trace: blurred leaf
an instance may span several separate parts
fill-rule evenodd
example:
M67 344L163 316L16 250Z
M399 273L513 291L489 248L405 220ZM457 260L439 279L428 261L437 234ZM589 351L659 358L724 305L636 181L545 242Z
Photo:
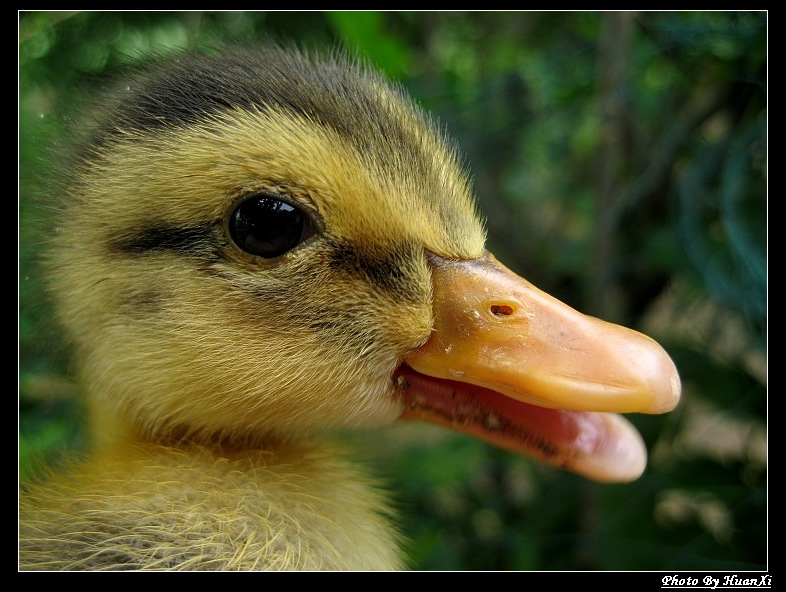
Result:
M408 46L397 37L389 33L386 26L387 20L384 13L373 11L332 11L326 13L327 18L341 39L352 49L359 52L369 58L371 62L393 79L405 77L410 74L412 57Z

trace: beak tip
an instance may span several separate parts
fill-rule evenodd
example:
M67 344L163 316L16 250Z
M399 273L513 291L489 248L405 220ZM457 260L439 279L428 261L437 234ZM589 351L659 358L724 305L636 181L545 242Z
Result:
M656 360L652 367L654 371L650 382L653 394L653 400L652 407L649 413L656 414L660 414L668 412L674 409L679 402L681 395L681 380L677 368L672 360L665 351L660 346L656 344L657 350Z

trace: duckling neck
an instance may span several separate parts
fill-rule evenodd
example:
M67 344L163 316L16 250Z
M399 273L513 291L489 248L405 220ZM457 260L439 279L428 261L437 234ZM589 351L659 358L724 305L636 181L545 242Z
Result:
M300 441L273 449L245 449L181 441L175 445L128 437L128 427L118 424L110 446L97 446L101 452L73 469L69 476L27 495L25 527L38 534L21 537L27 546L20 550L20 562L46 563L49 569L149 569L184 570L207 569L244 570L402 570L399 535L391 525L389 504L375 482L333 442ZM47 540L59 539L61 548L50 552L41 550ZM61 511L37 515L35 508L53 506Z

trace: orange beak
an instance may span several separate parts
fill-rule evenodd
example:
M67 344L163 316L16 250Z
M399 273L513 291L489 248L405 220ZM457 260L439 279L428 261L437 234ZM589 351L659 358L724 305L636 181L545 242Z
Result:
M395 379L406 408L401 418L431 421L599 481L630 481L640 476L646 465L646 449L636 429L618 413L662 413L673 409L679 401L681 387L678 372L668 354L653 340L640 333L581 314L520 278L487 253L484 258L470 261L446 260L432 254L434 331L427 343L406 355Z

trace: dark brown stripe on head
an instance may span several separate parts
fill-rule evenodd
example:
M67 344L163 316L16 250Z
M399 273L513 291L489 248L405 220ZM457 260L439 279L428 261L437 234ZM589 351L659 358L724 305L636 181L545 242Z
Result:
M186 127L235 109L295 115L334 131L361 154L368 156L380 170L388 170L393 175L405 174L421 181L433 173L431 169L432 155L425 152L419 132L428 128L453 151L453 146L399 88L375 72L342 54L319 60L301 52L274 47L258 51L236 48L217 57L199 54L185 54L167 67L152 66L147 73L129 82L117 98L118 107L93 138L93 145L101 145L130 131L154 134L160 130ZM398 170L402 162L407 162L405 170ZM413 118L400 117L406 112Z
M209 257L213 258L220 248L220 242L217 237L216 224L205 224L188 227L180 227L161 225L151 225L120 238L114 238L110 243L113 250L129 254L143 254L158 251L168 251L189 256Z
M367 280L401 300L416 302L421 300L423 295L419 290L419 284L407 273L413 271L405 262L417 260L416 248L407 246L397 251L378 256L364 253L362 249L343 244L333 246L330 262L331 267L345 271Z
M283 111L300 115L333 128L343 135L354 135L359 128L384 130L393 118L388 111L390 105L379 97L379 88L390 88L388 100L393 97L404 106L409 104L409 99L402 95L381 76L343 55L319 60L304 53L274 47L258 51L241 48L235 48L217 57L197 53L185 54L167 66L151 66L146 73L128 83L119 99L122 115L117 114L116 119L121 125L108 125L104 131L109 134L122 130L154 131L165 128L186 126L236 108Z

